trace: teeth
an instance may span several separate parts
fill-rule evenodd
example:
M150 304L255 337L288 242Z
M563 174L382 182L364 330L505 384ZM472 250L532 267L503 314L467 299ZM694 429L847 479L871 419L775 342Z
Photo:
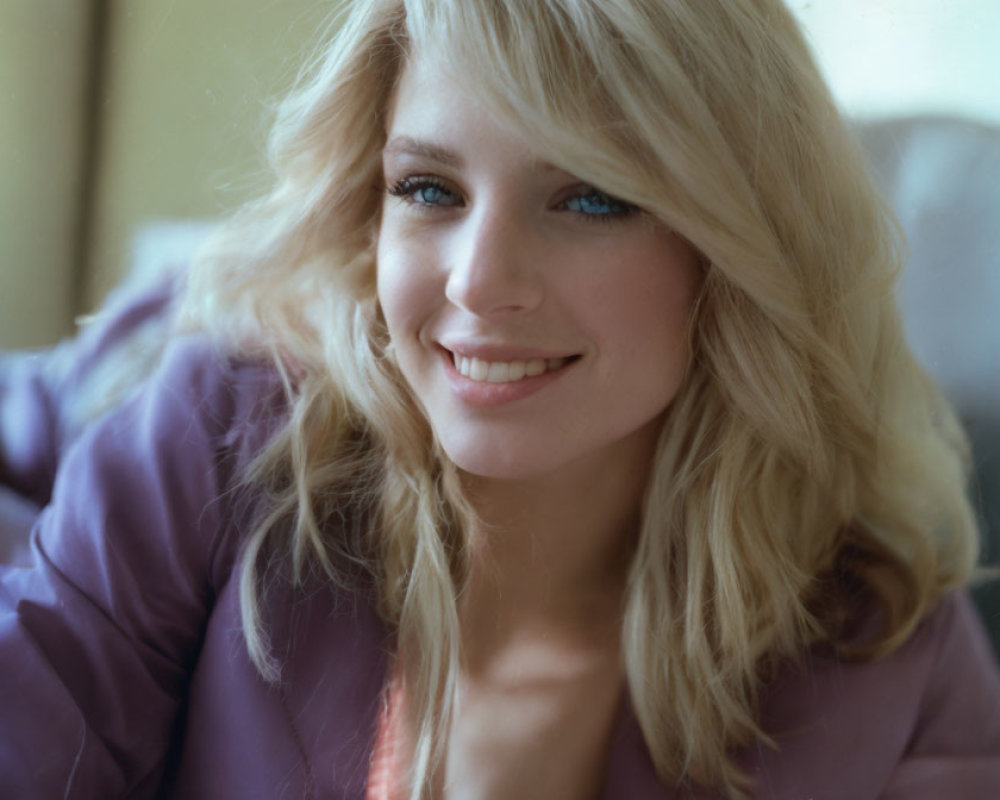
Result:
M496 383L508 381L509 370L509 363L503 362L489 362L489 366L486 381Z
M490 362L475 358L463 357L453 353L453 360L456 370L464 376L478 382L515 382L527 377L531 377L559 369L567 363L569 359L565 358L537 359L525 361L501 362Z
M476 381L483 381L487 380L489 370L489 366L488 362L482 361L472 357L468 376Z

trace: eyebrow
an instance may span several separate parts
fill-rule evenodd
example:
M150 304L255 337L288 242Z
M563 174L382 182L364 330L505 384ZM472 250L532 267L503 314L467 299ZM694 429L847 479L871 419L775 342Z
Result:
M389 140L383 148L383 156L410 156L428 159L452 168L458 169L464 166L464 162L461 156L454 151L431 142L404 135L398 135ZM541 173L558 172L563 170L549 162L540 160L533 160L531 164L532 169Z
M449 167L458 168L464 165L461 157L453 151L427 141L417 139L407 136L396 136L389 140L383 149L383 155L394 156L401 156L406 155L419 157L435 161Z

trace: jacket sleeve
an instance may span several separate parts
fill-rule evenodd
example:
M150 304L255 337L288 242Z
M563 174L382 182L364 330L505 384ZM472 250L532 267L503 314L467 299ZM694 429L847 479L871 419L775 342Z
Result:
M83 433L59 468L52 503L41 515L32 538L33 562L30 568L3 567L0 604L0 796L22 798L147 796L154 793L171 745L175 724L215 595L227 579L238 549L229 499L235 468L254 422L245 407L258 406L259 386L239 386L205 342L188 340L170 348L157 375L136 396Z
M28 536L41 508L48 500L58 458L58 419L53 407L53 401L47 367L53 357L50 352L38 353L0 353L0 564L24 561Z
M26 554L28 534L41 508L50 501L56 470L62 455L93 417L114 404L125 388L148 376L165 342L173 301L181 276L172 271L157 275L155 281L130 281L114 291L99 312L73 337L52 348L31 352L0 352L0 563L22 562Z
M937 654L923 696L917 724L904 758L894 772L882 800L935 800L946 797L967 800L993 800L1000 795L1000 678L995 657L968 595L962 593L947 599L931 621Z

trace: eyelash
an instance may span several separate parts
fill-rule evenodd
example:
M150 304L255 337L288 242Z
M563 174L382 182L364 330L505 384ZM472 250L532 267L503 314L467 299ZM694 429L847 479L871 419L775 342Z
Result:
M559 203L560 207L590 222L613 223L632 216L640 212L639 207L608 194L592 186L586 186L581 191L576 191ZM579 210L568 209L567 204L575 200L582 201L593 201L596 199L599 204L610 208L608 213L589 214Z
M458 194L449 188L444 182L434 177L406 177L387 187L387 193L391 196L399 198L408 203L427 208L452 208L460 202ZM438 204L422 201L416 199L417 193L429 189L434 189L457 198L457 202L452 204Z
M616 222L639 213L639 207L608 194L595 187L587 185L558 202L556 208L564 210L585 221L606 224ZM443 181L433 177L416 176L403 178L386 187L387 194L401 199L405 202L428 209L451 208L461 204L461 197ZM608 213L587 213L567 207L573 201L595 200L610 209ZM417 194L428 189L433 189L456 199L454 203L433 203L416 199Z

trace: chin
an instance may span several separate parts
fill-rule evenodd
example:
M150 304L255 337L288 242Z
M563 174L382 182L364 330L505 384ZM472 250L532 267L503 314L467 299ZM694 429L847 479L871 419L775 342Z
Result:
M449 457L456 466L463 472L480 478L494 480L528 480L542 476L550 471L543 466L539 466L536 462L526 463L522 460L480 456L464 457L460 454L457 458L448 453Z
M485 443L477 443L474 447L467 444L449 446L450 442L442 442L445 454L462 472L484 479L513 481L540 478L557 470L560 462L550 454L546 457L536 451L513 450L508 447L498 447Z

